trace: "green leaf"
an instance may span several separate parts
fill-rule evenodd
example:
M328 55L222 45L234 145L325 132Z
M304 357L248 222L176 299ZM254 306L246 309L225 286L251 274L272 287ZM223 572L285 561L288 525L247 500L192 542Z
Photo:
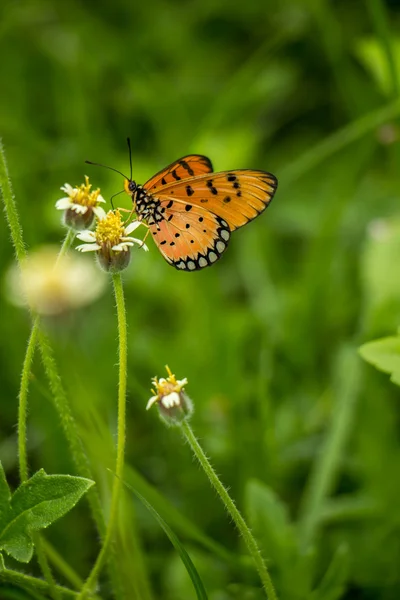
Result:
M391 375L391 381L400 386L400 335L396 336L384 338L369 342L360 347L359 350L360 355L368 362L372 364L378 369Z
M0 529L2 528L2 524L7 514L9 509L9 505L11 494L9 487L7 483L4 471L1 461L0 462Z
M347 546L343 544L344 545L339 546L317 590L313 591L310 597L310 600L337 600L342 597L348 576L349 570L349 554Z
M186 569L188 574L191 579L197 595L198 600L208 600L208 597L202 581L189 555L175 534L166 522L162 518L149 502L138 492L132 487L124 481L124 485L132 492L133 492L142 503L151 513L158 522L166 534L177 551Z
M6 518L2 525L0 536L0 549L6 552L15 559L22 562L28 562L32 558L33 548L32 533L36 531L47 527L72 509L81 497L94 483L87 479L65 475L48 475L41 469L31 478L20 486L11 497L6 514Z

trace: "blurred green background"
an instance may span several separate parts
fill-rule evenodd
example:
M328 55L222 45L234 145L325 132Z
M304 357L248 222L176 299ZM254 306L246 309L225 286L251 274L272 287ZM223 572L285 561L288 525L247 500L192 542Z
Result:
M150 253L137 252L124 276L129 330L127 480L148 498L176 532L192 556L212 600L263 598L256 574L240 556L247 554L216 496L176 430L165 428L155 411L145 412L152 375L163 376L166 363L179 378L187 377L196 409L192 423L215 467L254 529L282 600L391 599L400 598L400 465L398 388L358 357L357 346L368 340L394 333L399 324L400 298L399 118L400 114L400 3L396 1L260 0L90 1L3 1L0 8L0 127L28 249L62 241L64 233L54 206L63 183L80 184L86 173L107 199L123 187L119 175L83 164L86 158L128 172L127 135L132 139L134 179L141 183L178 157L193 152L210 156L215 170L250 168L269 170L278 177L279 187L270 209L249 226L234 234L229 250L214 267L195 273L182 273L168 266L151 241ZM60 369L107 510L116 431L117 331L111 284L94 304L45 320ZM167 537L143 507L128 494L120 520L118 558L128 598L190 600L196 597L189 578ZM6 222L0 221L2 283L0 332L1 380L0 456L11 484L18 485L16 434L18 384L30 323L27 313L7 302L4 274L14 259ZM30 397L29 444L31 471L44 467L48 473L75 473L40 363L36 359ZM48 531L48 538L83 578L87 575L98 550L97 537L85 501ZM103 598L112 597L104 580ZM40 573L33 561L27 572ZM118 197L126 208L130 198Z

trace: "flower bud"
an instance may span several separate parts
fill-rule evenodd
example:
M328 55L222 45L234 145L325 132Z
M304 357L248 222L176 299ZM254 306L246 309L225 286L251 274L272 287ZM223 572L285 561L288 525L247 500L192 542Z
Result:
M150 399L147 405L147 410L154 404L158 404L159 413L163 420L170 426L178 426L184 421L189 419L193 412L193 403L184 391L184 387L187 383L187 379L177 380L167 365L168 377L159 379L156 377L153 378L153 384L155 389L152 390L154 394Z

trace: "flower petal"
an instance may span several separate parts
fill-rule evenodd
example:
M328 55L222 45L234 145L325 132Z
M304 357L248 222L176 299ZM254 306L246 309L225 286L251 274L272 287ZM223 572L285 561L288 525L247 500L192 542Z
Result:
M72 203L71 208L74 211L78 214L85 214L88 210L88 206L84 206L80 204L78 204Z
M127 236L135 230L141 225L143 225L144 224L140 221L136 221L138 220L131 222L125 229L125 235Z
M86 243L76 247L75 249L81 252L83 252L96 251L101 249L101 245L100 247L97 243L88 244L90 243Z
M76 191L70 184L66 183L60 189L69 195L74 195L74 194Z
M97 202L105 203L106 201L100 193L97 197Z
M79 233L78 233L76 237L80 240L89 243L95 242L96 241L96 237L94 232L89 230L84 230Z
M94 213L99 220L103 220L106 216L106 213L102 207L98 206L93 206L92 209ZM102 201L106 202L103 200L102 200Z
M113 251L120 252L128 251L128 248L134 245L133 244L133 243L129 241L125 241L113 246L112 249Z
M58 200L55 205L56 209L60 210L64 210L68 209L72 207L72 203L70 198L65 197Z
M146 406L146 410L149 410L153 404L155 404L158 400L159 399L158 396L152 396L149 400Z
M135 238L130 237L129 240L137 244L141 248L145 251L149 251L149 250L146 244L142 240Z

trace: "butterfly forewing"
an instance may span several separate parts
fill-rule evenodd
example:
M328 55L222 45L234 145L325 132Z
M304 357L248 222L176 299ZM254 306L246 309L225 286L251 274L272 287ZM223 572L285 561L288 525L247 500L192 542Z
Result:
M165 186L172 183L173 184L185 179L212 172L212 166L211 162L207 157L200 155L189 155L179 159L160 171L144 184L144 188L150 193L155 194Z
M277 187L277 179L271 174L263 171L243 170L237 170L212 174L208 173L184 180L167 183L155 193L163 205L167 206L176 213L181 213L183 218L188 211L193 210L189 207L199 207L208 212L221 218L227 222L231 231L246 224L260 214L270 203Z

